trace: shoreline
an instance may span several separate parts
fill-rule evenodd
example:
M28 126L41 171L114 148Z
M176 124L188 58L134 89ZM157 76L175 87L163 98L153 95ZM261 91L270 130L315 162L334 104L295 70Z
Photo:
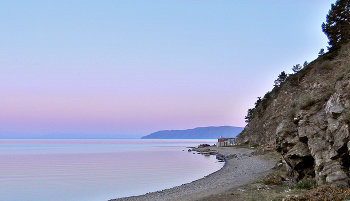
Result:
M275 165L275 159L264 155L257 155L251 154L256 150L254 149L230 147L214 147L199 148L194 149L195 151L208 150L215 151L219 154L225 157L225 164L221 169L206 176L200 179L168 189L161 190L154 192L147 193L142 195L119 198L108 200L111 201L126 201L171 200L179 200L188 201L205 199L210 200L215 198L215 196L237 187L253 182L265 176L272 171L272 169Z

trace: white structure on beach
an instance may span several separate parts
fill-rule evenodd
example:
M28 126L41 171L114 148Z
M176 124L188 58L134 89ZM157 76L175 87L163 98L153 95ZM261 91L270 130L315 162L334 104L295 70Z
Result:
M236 138L234 137L224 137L220 136L220 138L218 140L217 147L222 147L233 146L235 144Z

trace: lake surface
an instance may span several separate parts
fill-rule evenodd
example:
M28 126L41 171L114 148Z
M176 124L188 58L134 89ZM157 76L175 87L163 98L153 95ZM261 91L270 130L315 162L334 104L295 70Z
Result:
M217 161L214 156L205 156L188 152L186 147L197 146L203 143L214 144L217 140L148 140L144 139L128 140L97 140L0 140L0 200L12 201L16 200L27 201L56 201L60 200L73 201L105 201L109 199L141 194L173 187L199 179L220 169L224 164Z

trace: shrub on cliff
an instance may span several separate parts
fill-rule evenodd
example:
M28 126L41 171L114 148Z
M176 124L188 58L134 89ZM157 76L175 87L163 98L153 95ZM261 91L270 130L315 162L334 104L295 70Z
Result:
M249 110L248 108L247 116L245 116L245 122L248 123L253 119L256 109L257 108L250 108Z
M280 87L283 82L285 82L285 81L288 76L285 72L286 71L282 71L279 75L278 78L273 82L275 83L274 86L276 87Z

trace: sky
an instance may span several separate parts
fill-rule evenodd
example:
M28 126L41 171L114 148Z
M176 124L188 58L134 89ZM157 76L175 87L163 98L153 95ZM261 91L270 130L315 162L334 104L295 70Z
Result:
M265 0L249 0L245 1L231 0L158 0L140 1L120 0L116 1L108 0L93 1L89 0L19 1L1 1L0 12L0 103L0 138L137 138L160 130L185 129L207 126L246 126L244 118L248 109L253 107L257 97L262 96L273 88L274 81L282 70L291 73L293 65L316 59L321 48L326 49L328 40L320 28L334 0Z

